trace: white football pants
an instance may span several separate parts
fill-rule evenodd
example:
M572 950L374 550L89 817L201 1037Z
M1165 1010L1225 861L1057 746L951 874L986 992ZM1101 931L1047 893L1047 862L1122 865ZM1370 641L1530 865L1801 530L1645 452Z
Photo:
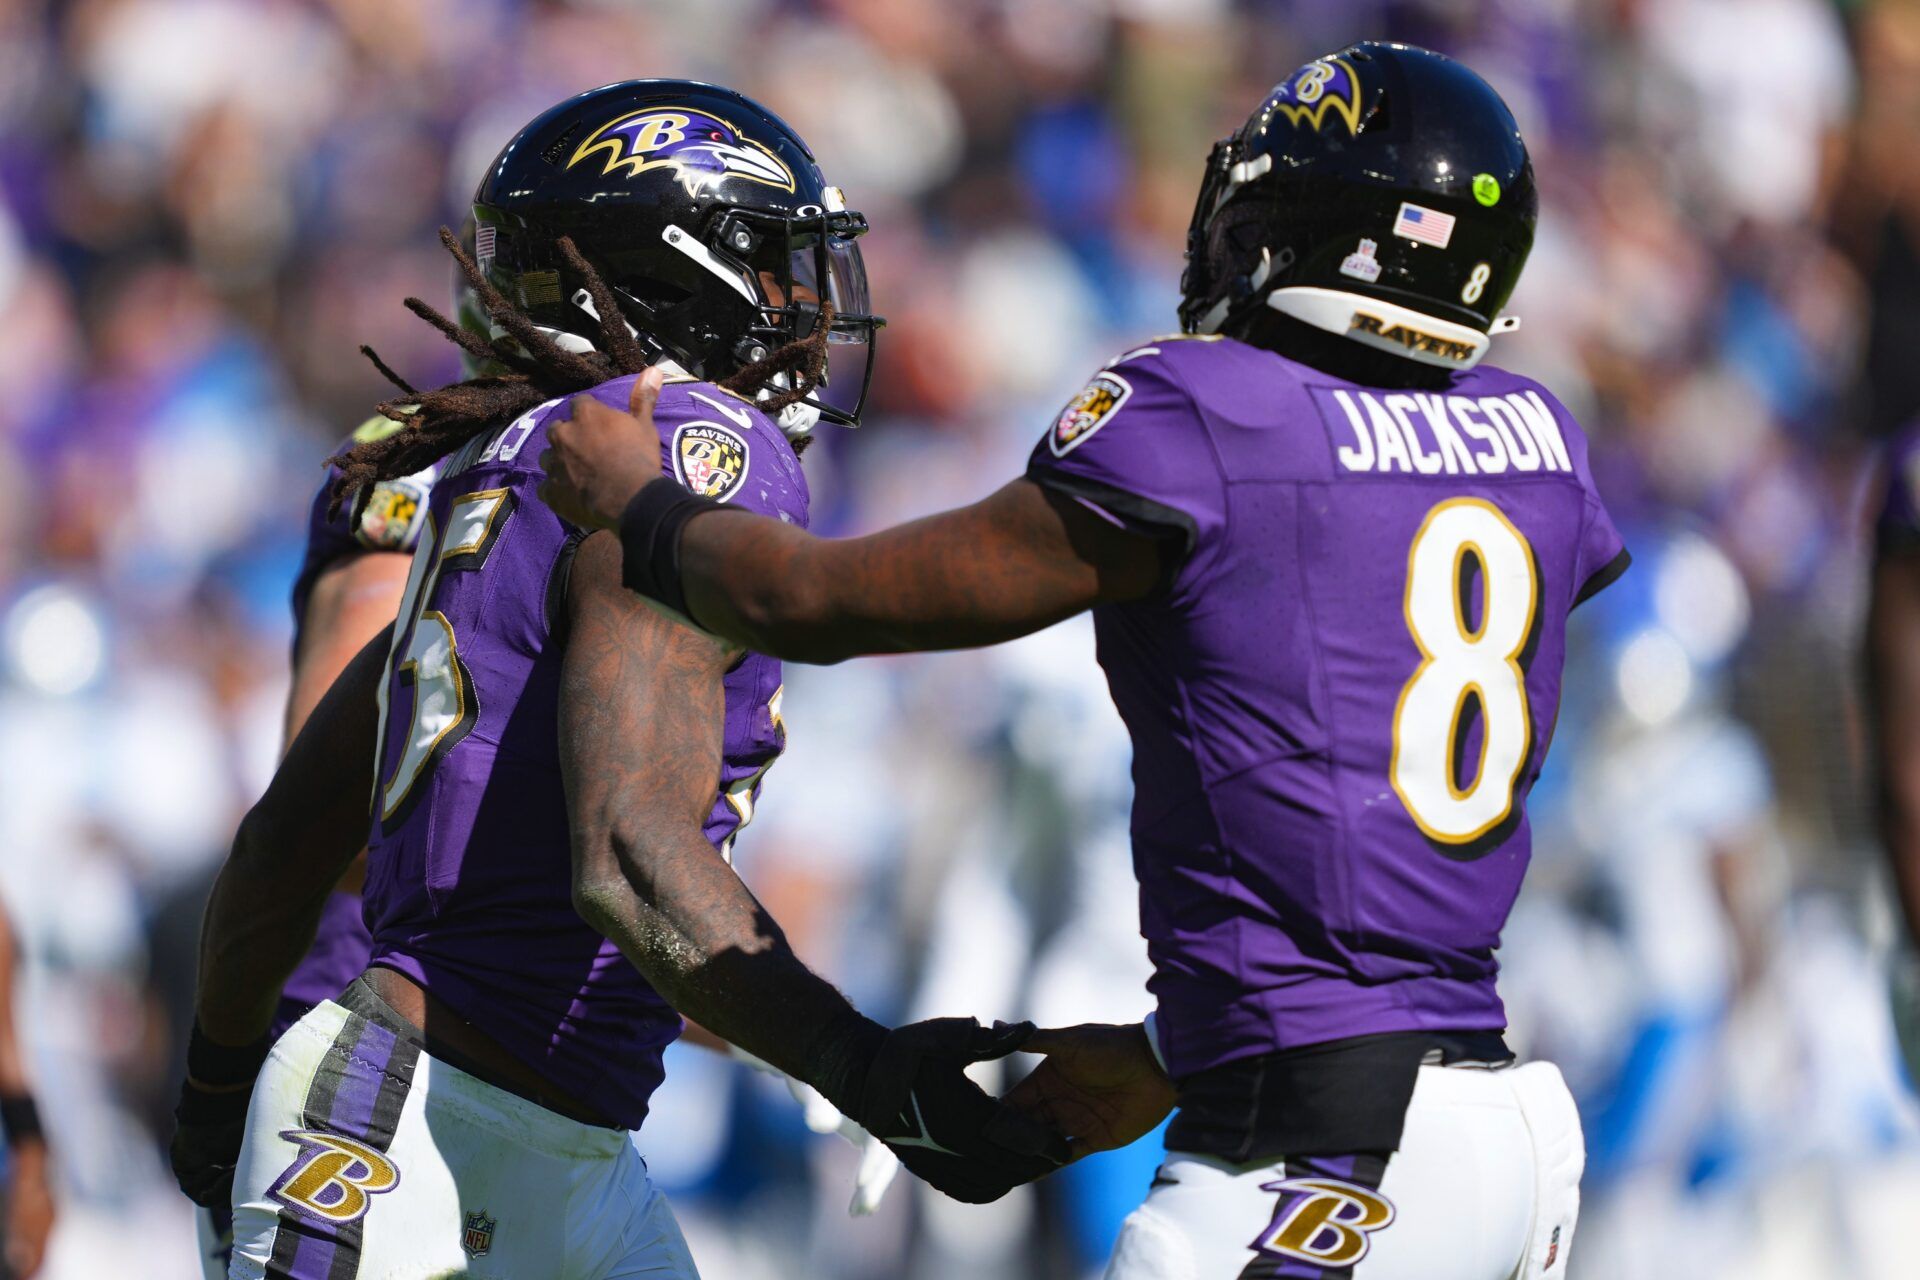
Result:
M289 1030L273 1048L253 1091L233 1199L233 1280L423 1280L428 1277L472 1277L493 1280L697 1280L697 1272L670 1208L651 1182L627 1132L578 1123L432 1058L405 1039L333 1002L324 1002Z
M1491 1280L1556 1280L1564 1275L1578 1213L1584 1144L1575 1105L1556 1066L1542 1062L1515 1067L1422 1066L1408 1111L1401 1146L1383 1169L1378 1157L1317 1157L1236 1167L1208 1157L1170 1152L1144 1204L1127 1218L1106 1274L1107 1280Z

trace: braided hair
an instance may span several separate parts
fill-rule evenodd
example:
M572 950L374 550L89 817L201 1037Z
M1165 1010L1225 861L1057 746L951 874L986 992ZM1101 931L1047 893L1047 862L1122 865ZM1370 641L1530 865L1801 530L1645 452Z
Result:
M583 392L620 377L641 372L652 363L648 350L629 330L608 285L567 236L559 239L555 247L582 281L599 317L594 350L569 351L494 287L445 226L439 236L490 318L505 334L490 341L457 324L417 297L406 297L404 305L472 357L504 366L505 373L484 375L421 393L393 372L368 345L359 350L404 394L379 404L378 412L403 424L403 430L354 444L329 460L340 471L331 492L330 516L358 490L421 470L484 431L508 421L549 400ZM719 382L720 387L752 400L777 375L788 375L787 387L755 402L757 408L771 416L804 398L822 381L833 314L831 304L823 300L812 333L774 350Z

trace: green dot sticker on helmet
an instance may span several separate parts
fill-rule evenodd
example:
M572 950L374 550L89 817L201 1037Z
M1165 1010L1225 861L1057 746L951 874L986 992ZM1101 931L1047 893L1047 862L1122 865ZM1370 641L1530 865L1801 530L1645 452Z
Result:
M1502 193L1499 181L1492 174L1482 173L1475 176L1472 183L1472 190L1475 198L1482 206L1492 207L1498 203Z

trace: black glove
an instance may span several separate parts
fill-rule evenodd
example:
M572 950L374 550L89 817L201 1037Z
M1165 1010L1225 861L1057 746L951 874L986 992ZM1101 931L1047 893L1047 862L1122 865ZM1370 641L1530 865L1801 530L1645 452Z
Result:
M861 1047L873 1049L863 1074L850 1081L847 1100L826 1096L894 1152L911 1172L950 1197L969 1203L986 1203L1004 1196L1010 1189L1050 1173L1071 1159L1066 1139L982 1091L963 1072L972 1063L1002 1058L1018 1049L1035 1030L1032 1023L981 1025L972 1018L941 1018L883 1031L876 1045L869 1035Z
M252 1083L271 1043L264 1038L254 1044L238 1048L222 1047L206 1039L196 1024L189 1047L187 1073L175 1111L176 1127L170 1146L170 1161L177 1183L193 1202L209 1209L230 1203L235 1170L243 1141Z

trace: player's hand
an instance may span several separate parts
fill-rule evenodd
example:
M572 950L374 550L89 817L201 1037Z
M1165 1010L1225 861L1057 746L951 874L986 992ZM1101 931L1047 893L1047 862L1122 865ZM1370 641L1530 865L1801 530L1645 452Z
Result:
M971 1018L943 1018L913 1024L889 1031L870 1067L855 1119L886 1144L909 1170L948 1196L971 1204L998 1200L1012 1188L1050 1173L1071 1158L1065 1140L1042 1123L986 1094L963 1073L973 1063L1001 1058L1022 1047L1033 1032L1032 1024L996 1024L988 1029Z
M615 528L625 507L642 486L661 474L658 436L652 416L665 375L656 367L634 379L627 412L611 409L590 394L575 395L571 403L571 421L551 423L539 464L546 476L537 493L560 517L583 529Z
M1035 1031L1022 1047L1028 1052L1046 1054L1046 1060L1008 1093L1005 1102L1069 1139L1073 1158L1130 1144L1156 1127L1175 1104L1175 1087L1156 1062L1142 1025L1088 1024L1064 1029Z
M230 1202L234 1175L244 1137L251 1086L206 1087L190 1078L183 1082L180 1100L175 1110L176 1128L170 1147L170 1160L176 1180L188 1197L203 1207L212 1208Z
M30 1280L40 1269L56 1214L47 1171L47 1152L44 1144L36 1141L16 1147L12 1153L12 1172L8 1197L5 1234L5 1259L8 1273L17 1280Z

